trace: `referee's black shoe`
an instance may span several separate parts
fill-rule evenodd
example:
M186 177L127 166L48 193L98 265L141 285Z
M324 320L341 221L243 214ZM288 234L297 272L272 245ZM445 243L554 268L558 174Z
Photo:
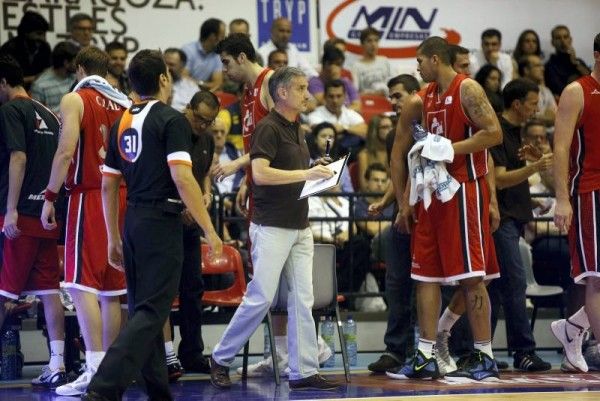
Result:
M81 401L110 401L109 399L93 391L89 391L87 392L81 396Z
M215 387L219 389L227 389L231 387L231 381L229 375L229 367L224 366L220 365L211 357L210 362L210 371L211 379L210 377L211 384Z

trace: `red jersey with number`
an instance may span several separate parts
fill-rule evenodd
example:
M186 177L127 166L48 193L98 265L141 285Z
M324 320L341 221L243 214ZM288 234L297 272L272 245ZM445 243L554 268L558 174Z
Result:
M115 121L121 116L124 110L119 104L109 99L93 88L84 88L77 91L83 102L83 113L80 128L80 134L75 153L67 175L66 186L67 190L82 190L97 189L101 188L102 174L101 170L106 155L107 143L110 130Z
M583 109L575 130L570 150L570 182L571 194L586 193L600 189L600 83L590 75L579 78L576 82L581 85L583 92Z
M438 92L439 85L435 82L430 83L427 88L423 100L424 104L423 115L423 124L430 133L442 135L454 142L458 142L469 138L479 130L467 116L462 108L460 90L461 83L469 77L461 74L457 74L444 94ZM472 181L479 177L487 174L487 151L486 150L464 155L455 155L453 162L445 164L450 175L460 182Z

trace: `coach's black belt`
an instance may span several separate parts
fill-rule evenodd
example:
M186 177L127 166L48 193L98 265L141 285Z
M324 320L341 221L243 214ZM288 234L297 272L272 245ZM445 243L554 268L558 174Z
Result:
M128 200L127 205L132 207L151 208L161 210L170 213L179 214L183 211L185 207L182 201L179 199L166 198L168 199L156 200Z

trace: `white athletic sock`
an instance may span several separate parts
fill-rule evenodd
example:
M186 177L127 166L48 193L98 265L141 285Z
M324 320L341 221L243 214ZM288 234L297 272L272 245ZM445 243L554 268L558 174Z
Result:
M454 313L447 307L440 318L438 324L438 333L445 332L443 331L449 332L453 326L458 320L462 316Z
M474 349L482 352L489 356L489 357L493 359L493 355L491 339L490 341L478 342L474 342Z
M167 364L170 364L178 362L176 354L175 354L173 341L166 341L164 344L165 348L166 360Z
M50 355L49 366L52 371L59 370L64 370L64 341L60 340L56 340L54 341L50 341Z
M571 336L579 334L580 328L576 326L579 326L585 330L587 330L590 326L587 314L584 307L582 307L575 313L567 319L567 322L573 324L566 324L568 332Z
M428 359L434 357L435 353L435 341L431 341L420 338L419 341L418 346L418 350L422 352L424 356Z
M86 360L87 365L92 368L95 373L98 369L105 355L105 351L90 351L90 356L89 360L90 361Z

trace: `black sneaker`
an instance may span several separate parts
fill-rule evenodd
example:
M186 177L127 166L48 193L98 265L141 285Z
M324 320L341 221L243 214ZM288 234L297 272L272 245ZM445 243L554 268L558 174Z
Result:
M505 370L509 368L509 364L507 362L503 361L502 361L495 359L497 367L500 370Z
M486 354L480 351L475 351L462 365L457 371L451 372L445 376L447 380L452 381L454 380L459 381L462 379L467 379L479 381L486 381L497 380L499 377L498 371L495 360L491 358Z
M36 378L31 381L32 386L37 387L42 387L50 389L54 389L67 383L67 376L65 370L56 370L54 371L50 370L49 366L45 366L42 370L41 374Z
M219 365L211 356L210 363L211 368L210 372L211 378L210 377L211 384L215 387L219 389L227 389L231 387L231 381L229 375L229 367Z
M109 401L109 399L93 391L88 391L90 392L87 392L81 396L81 401Z
M169 383L175 383L182 376L184 372L183 368L178 360L175 360L175 361L167 364L168 373L168 377Z
M208 360L205 356L201 356L193 359L185 359L180 357L181 364L186 372L202 373L206 374L210 374L210 365Z
M528 352L516 352L514 355L514 360L513 367L519 370L529 372L533 372L546 371L551 369L551 364L542 360L539 356L537 356L533 350Z
M384 373L389 370L395 370L400 368L402 364L398 359L389 354L382 354L378 360L368 365L368 370L375 373Z
M458 369L462 369L468 360L470 356L471 355L465 355L463 356L462 356L458 359L457 364ZM495 359L494 358L498 370L505 370L509 368L509 364L506 362L501 360Z
M294 380L289 380L289 386L290 390L319 390L330 391L339 389L340 385L339 383L325 379L325 378L318 374L316 374L305 378Z

